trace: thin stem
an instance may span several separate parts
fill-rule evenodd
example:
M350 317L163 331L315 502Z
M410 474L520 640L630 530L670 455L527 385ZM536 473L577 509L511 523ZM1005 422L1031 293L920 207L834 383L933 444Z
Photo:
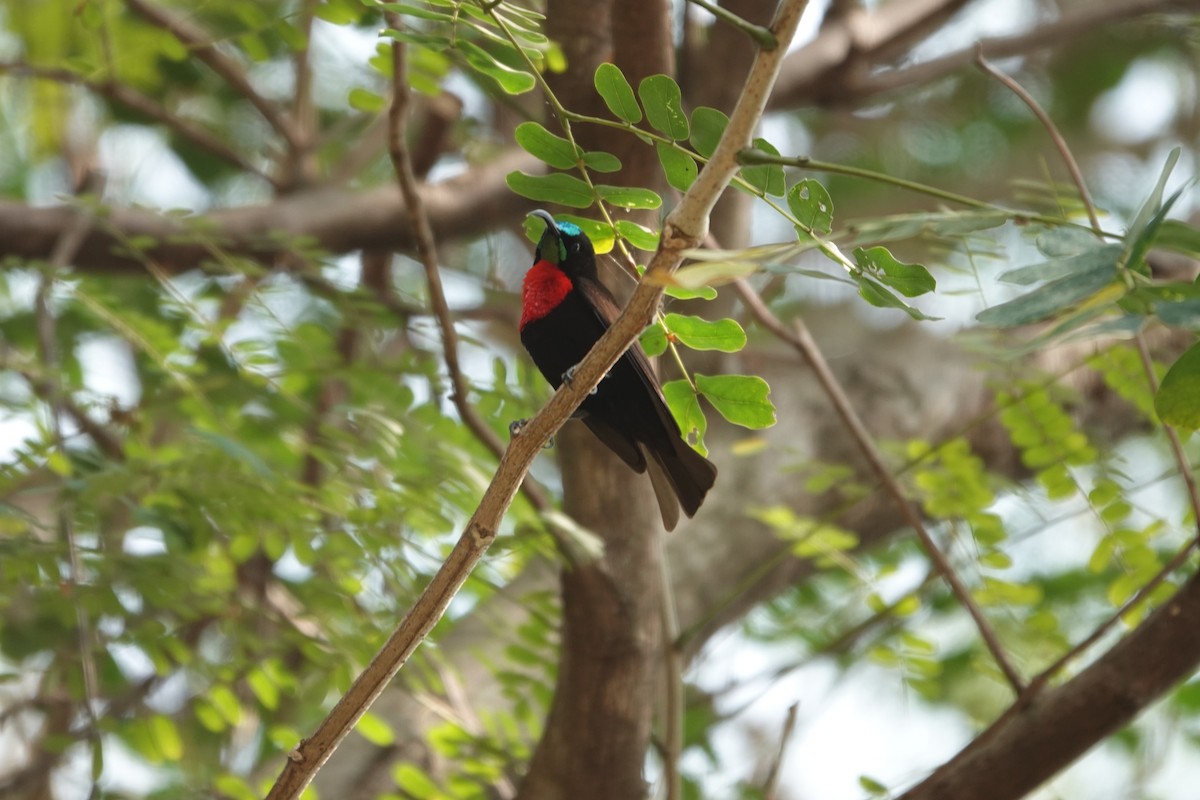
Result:
M1059 152L1083 202L1093 229L1098 235L1102 235L1102 228L1093 202L1085 183L1079 166L1064 138L1048 114L1032 96L1016 81L989 62L984 55L981 47L976 51L976 62L979 67L1013 92L1027 105L1040 122Z
M388 111L389 151L397 181L408 211L408 217L425 274L431 311L437 322L442 342L443 357L452 388L450 398L464 423L480 442L499 460L506 449L500 439L469 401L469 389L459 361L457 333L441 280L437 250L431 224L417 186L406 138L411 94L408 86L406 50L403 42L392 41L393 76L393 97ZM553 505L530 477L523 482L523 492L540 514L549 511ZM387 12L385 16L390 27L398 29L404 24L397 12Z
M705 0L687 0L693 4L707 11L715 17L747 35L763 50L773 50L778 46L778 42L769 29L750 22L734 14L725 8Z

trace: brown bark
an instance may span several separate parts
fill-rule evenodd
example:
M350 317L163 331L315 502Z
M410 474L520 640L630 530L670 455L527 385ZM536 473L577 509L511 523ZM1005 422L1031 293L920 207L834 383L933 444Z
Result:
M1129 722L1149 704L1192 674L1200 663L1200 637L1194 633L1200 625L1200 574L1187 581L1170 601L1159 608L1126 637L1071 681L1034 699L1024 710L994 726L920 784L901 796L901 800L1007 800L1022 797L1068 765L1096 743Z

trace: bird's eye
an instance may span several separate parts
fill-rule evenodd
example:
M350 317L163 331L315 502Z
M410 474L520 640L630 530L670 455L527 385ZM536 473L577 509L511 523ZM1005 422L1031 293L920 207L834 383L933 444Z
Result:
M573 252L578 252L580 249L580 242L577 242L573 243L572 248Z

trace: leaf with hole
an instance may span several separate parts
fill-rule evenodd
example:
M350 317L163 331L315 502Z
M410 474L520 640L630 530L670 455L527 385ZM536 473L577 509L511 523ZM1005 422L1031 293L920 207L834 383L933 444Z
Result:
M794 217L812 232L821 235L828 234L832 230L833 206L831 198L824 186L814 179L803 179L791 187L787 194L788 205Z
M699 404L697 396L688 381L681 379L668 382L662 386L663 395L681 431L683 438L703 455L707 455L708 451L704 443L704 437L707 427L707 420Z
M614 206L627 209L654 209L660 207L662 202L658 194L648 189L636 187L628 187L605 185L597 185L595 188L598 195L605 201Z
M663 74L647 76L639 83L638 95L646 112L646 117L651 126L665 135L676 141L688 139L690 129L687 117L682 108L682 97L680 87L670 76Z
M884 247L878 246L869 248L856 248L853 253L855 261L861 269L872 274L882 283L908 297L916 297L927 293L936 289L936 281L923 265L900 262Z

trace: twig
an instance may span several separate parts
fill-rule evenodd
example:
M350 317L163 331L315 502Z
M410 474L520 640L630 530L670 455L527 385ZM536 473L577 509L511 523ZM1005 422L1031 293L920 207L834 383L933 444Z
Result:
M293 54L293 70L295 77L294 99L291 113L296 142L289 154L289 164L287 170L287 182L289 186L305 185L316 177L316 166L312 156L317 139L318 119L312 94L313 76L311 57L312 30L317 0L304 0L299 15L299 28L305 44Z
M693 4L707 11L715 17L749 36L756 45L764 50L771 50L777 47L778 43L771 31L765 27L752 23L723 7L705 0L687 0Z
M238 168L276 185L276 180L253 164L220 139L199 126L173 113L148 96L131 87L113 80L96 80L90 79L70 69L38 66L19 62L0 63L0 74L6 73L83 87L90 91L168 128L197 147Z
M1031 110L1039 120L1057 148L1076 186L1089 217L1094 232L1098 238L1104 238L1095 207L1076 160L1066 142L1050 117L1020 84L991 65L979 50L976 59L979 66L1016 94ZM1200 493L1188 459L1177 432L1173 426L1163 421L1163 426L1175 461L1187 491L1193 517L1200 537ZM1154 371L1153 361L1142 330L1138 329L1134 338L1140 360L1151 394L1156 394L1159 388L1157 376Z
M84 713L89 723L87 737L93 748L102 747L98 725L99 713L96 706L99 701L98 680L93 652L92 629L85 605L78 595L84 576L78 543L75 537L70 502L60 502L56 511L57 529L66 546L68 557L68 584L73 595L84 696ZM80 209L73 225L64 230L41 276L35 298L36 333L41 360L52 377L59 372L61 363L55 328L56 320L50 305L50 297L58 272L69 264L93 224L93 217L89 210ZM58 380L52 378L48 383L51 403L50 416L55 449L60 457L69 459L65 444L63 424L65 389ZM80 192L91 190L98 195L102 190L102 180L93 172L86 182L92 185L81 187Z
M403 42L395 41L392 47L393 71L393 96L388 112L388 139L389 153L425 274L431 310L439 328L445 364L452 388L450 398L463 422L479 441L497 458L502 457L505 449L501 440L482 418L469 400L469 389L459 361L457 334L441 280L435 240L424 203L418 190L406 139L411 92L408 86L406 50ZM542 490L527 477L523 484L523 492L540 514L549 511L552 505ZM398 30L403 26L403 20L397 12L386 12L387 25Z
M1042 125L1058 150L1075 185L1088 214L1093 229L1098 235L1102 235L1102 229L1097 213L1077 162L1073 156L1063 136L1048 114L1034 98L1015 80L997 68L985 58L982 47L977 45L975 63L983 70L1016 94L1030 109Z
M189 18L145 0L125 0L127 6L150 23L168 32L181 42L200 60L254 107L278 134L282 136L292 150L299 150L302 143L295 126L278 106L258 92L251 84L243 66L216 48L213 37Z
M301 742L288 756L288 762L268 795L268 800L297 797L367 709L425 639L497 535L500 522L540 449L623 354L653 317L664 287L643 279L621 315L580 363L574 381L559 388L550 400L509 443L493 479L460 538L418 599L379 651L311 737ZM784 53L795 31L806 0L784 0L770 28L781 46L758 53L742 94L713 157L676 208L667 218L660 246L646 271L666 278L678 267L684 251L703 239L712 207L737 170L736 152L746 147L761 115Z
M772 762L763 786L763 800L776 800L779 780L782 772L782 765L787 747L794 732L799 704L798 700L792 703L788 708L783 727L780 736L778 750Z
M760 324L797 350L809 364L836 411L878 479L890 495L905 520L914 530L931 560L959 602L972 618L985 644L1010 685L1018 695L1024 690L1024 682L1011 663L995 632L961 580L926 528L921 518L886 465L880 452L827 363L807 328L798 319L794 331L787 328L773 315L745 280L739 280L734 283L740 297Z

